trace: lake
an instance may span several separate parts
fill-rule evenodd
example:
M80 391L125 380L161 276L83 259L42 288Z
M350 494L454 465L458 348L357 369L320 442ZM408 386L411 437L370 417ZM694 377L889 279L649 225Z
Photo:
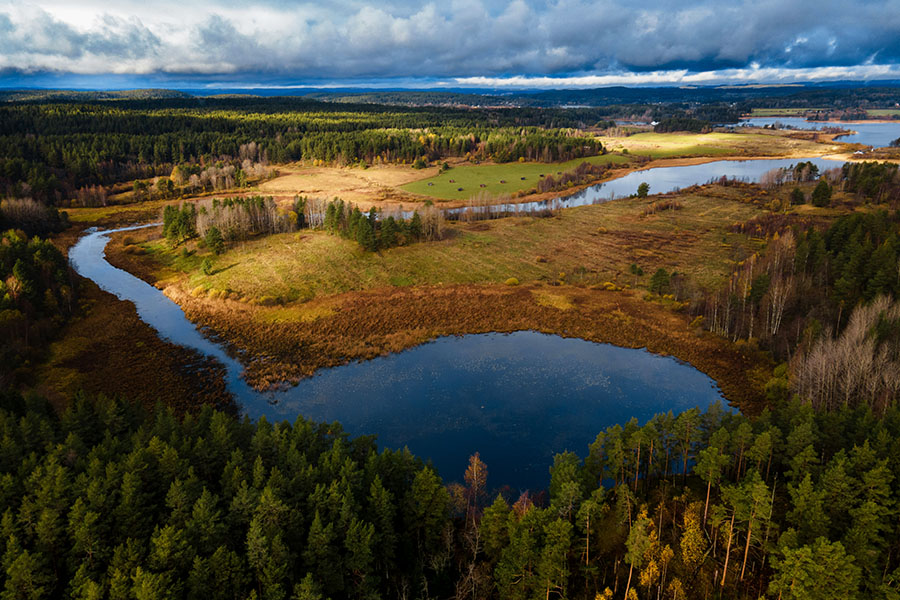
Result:
M740 121L744 125L758 127L763 127L778 123L784 126L798 129L815 130L825 127L837 127L855 131L856 133L837 138L838 142L857 143L875 147L886 147L892 141L900 138L900 122L853 122L831 121L808 121L804 118L792 117L754 117Z
M658 412L679 412L696 406L705 407L722 398L716 384L706 375L671 357L662 357L640 349L631 349L527 331L505 334L483 334L444 338L395 354L324 370L285 391L258 393L241 379L242 365L217 344L206 338L160 290L106 262L104 254L109 232L88 232L68 253L76 272L96 282L101 288L135 304L139 316L164 338L218 359L226 366L228 387L249 417L293 421L299 416L318 421L338 421L353 435L376 434L382 446L396 448L408 446L413 453L432 461L446 481L461 480L469 455L479 451L491 474L489 483L494 486L506 484L519 489L544 489L549 483L548 469L554 454L571 449L583 457L599 431L635 417L643 423Z

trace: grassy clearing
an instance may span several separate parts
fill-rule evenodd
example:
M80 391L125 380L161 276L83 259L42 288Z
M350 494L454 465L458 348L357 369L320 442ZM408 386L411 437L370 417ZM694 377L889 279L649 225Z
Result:
M732 260L743 258L757 243L729 231L731 223L744 221L761 212L755 205L738 201L748 192L739 188L716 188L682 198L682 210L669 210L642 217L642 213L654 199L631 199L564 210L559 216L547 219L519 218L450 226L448 238L441 242L416 244L375 253L363 252L356 243L320 232L310 231L270 236L241 244L219 257L210 257L214 268L209 276L203 275L199 265L208 254L204 249L193 253L170 249L164 240L147 241L147 256L130 256L130 260L146 264L148 258L154 261L158 279L168 279L180 272L187 290L215 290L214 294L259 301L292 302L375 288L449 284L502 283L513 276L521 282L538 281L603 286L608 282L641 287L659 266L684 272L703 285L716 285L730 272ZM638 278L628 272L632 262L641 266L647 275ZM126 265L133 273L142 269Z
M623 138L600 138L606 148L619 152L626 151L630 154L648 156L656 159L682 157L764 156L793 155L805 154L812 155L821 154L824 150L823 146L812 141L796 139L780 132L750 133L722 133L716 132L704 134L676 133L658 133L646 132Z
M81 208L65 208L71 222L77 224L95 224L109 226L123 223L142 222L150 220L161 220L161 214L166 204L173 202L172 200L154 200L134 204L114 205L103 207Z
M365 207L374 202L399 201L409 200L401 189L402 185L438 174L438 167L417 170L401 165L380 165L365 169L358 167L310 167L299 165L290 165L278 168L279 176L261 184L256 188L259 193L276 196L289 197L296 194L308 196L329 198L338 197Z
M795 116L802 115L810 111L829 110L825 108L752 108L751 115L755 117L762 117L771 116L775 117L780 116Z
M871 109L867 110L867 115L875 117L891 117L896 115L900 115L900 108L895 108L893 109Z
M482 165L466 164L456 166L446 172L400 186L402 190L415 194L446 200L465 200L485 190L493 195L510 194L534 188L542 175L553 175L573 169L583 162L594 164L617 164L626 165L629 161L628 157L614 154L577 159L563 163L522 163L486 164Z

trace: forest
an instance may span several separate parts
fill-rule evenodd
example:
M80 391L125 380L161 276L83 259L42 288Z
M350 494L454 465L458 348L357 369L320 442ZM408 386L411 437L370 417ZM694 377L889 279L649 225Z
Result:
M23 231L9 229L0 236L0 338L4 339L0 351L0 389L28 381L32 373L30 367L44 355L47 343L58 333L61 327L77 308L77 296L78 286L64 256L54 244L36 236L29 239Z
M774 213L735 226L735 230L764 237L768 241L765 250L738 261L728 282L720 290L701 291L675 279L666 288L689 299L693 312L708 330L736 341L746 341L770 352L776 360L789 364L794 390L818 405L830 407L861 403L880 411L900 397L899 326L896 299L900 294L900 207L897 203L900 182L896 164L864 162L848 164L820 175L811 163L801 163L763 178L770 190L784 200L771 200L784 205L809 203L821 207L830 207L840 191L843 204L864 209L821 222Z
M123 100L112 103L19 103L0 106L0 188L6 196L29 197L51 204L63 205L78 197L79 190L157 176L168 176L177 166L187 177L211 166L235 168L231 177L237 177L245 159L264 165L303 160L342 164L386 162L411 164L418 159L434 161L452 156L506 162L522 159L548 162L569 160L603 153L603 147L593 138L579 134L571 128L580 124L577 115L528 109L468 110L380 107L369 105L341 105L285 98L240 100L232 99Z
M894 405L877 417L866 407L819 411L807 404L776 397L772 409L753 419L720 409L658 415L641 427L635 420L600 433L584 454L559 453L548 467L550 493L499 491L489 485L489 466L473 455L465 473L439 475L407 451L378 450L373 437L348 438L338 424L249 422L209 408L182 417L165 408L144 409L126 401L78 396L60 414L39 397L6 393L0 409L0 476L3 598L343 598L758 598L897 598L900 593L900 533L898 529L900 412Z

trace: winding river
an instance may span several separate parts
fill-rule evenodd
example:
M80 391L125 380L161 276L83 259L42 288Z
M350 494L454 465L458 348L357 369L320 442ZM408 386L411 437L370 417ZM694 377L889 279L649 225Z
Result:
M248 416L276 421L303 417L322 422L338 421L352 435L377 434L381 446L393 448L408 446L413 453L431 460L446 480L460 480L469 456L478 450L490 469L492 485L508 484L519 489L544 489L548 483L548 468L555 453L572 449L582 455L601 430L634 417L643 423L657 413L671 411L675 413L697 406L706 407L722 398L714 381L689 365L648 352L527 331L440 338L404 352L324 370L285 391L260 393L249 387L241 377L242 365L219 345L211 341L187 319L179 306L154 287L105 261L105 247L112 231L89 231L69 251L70 262L79 274L96 282L103 289L134 304L141 319L154 328L161 337L218 359L227 367L227 385Z
M678 360L631 349L526 331L509 334L485 334L443 338L400 353L325 370L285 391L258 393L241 379L242 364L188 321L179 306L154 287L105 261L105 249L111 231L90 230L69 250L70 261L77 272L119 298L134 303L140 317L166 339L218 359L227 367L227 386L250 418L293 419L300 416L318 421L339 421L352 435L377 434L381 445L394 448L408 446L413 453L432 461L447 481L461 478L469 455L478 450L490 469L492 485L508 484L520 489L546 487L553 454L570 449L582 455L599 431L633 417L642 423L658 412L678 412L694 406L706 407L722 398L711 378ZM657 194L727 176L753 181L768 170L793 164L796 160L774 159L747 161L722 160L700 165L649 169L594 186L559 201L561 207L593 204L633 193L639 183L646 181ZM823 169L841 165L838 161L810 159ZM115 230L130 230L153 225L142 225Z

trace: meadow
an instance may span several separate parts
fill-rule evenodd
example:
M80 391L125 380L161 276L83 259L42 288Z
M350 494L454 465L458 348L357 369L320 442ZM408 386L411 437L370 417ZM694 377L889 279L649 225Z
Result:
M311 230L262 237L238 244L218 258L195 246L174 248L158 237L142 243L131 232L109 246L114 260L119 252L132 272L147 272L147 266L153 265L146 278L169 282L182 280L187 289L199 288L249 300L274 299L284 303L389 286L502 283L512 277L524 281L559 281L601 286L606 282L642 286L656 268L683 271L703 286L717 285L730 272L732 260L739 260L758 246L751 238L730 232L731 223L747 221L762 210L746 200L750 193L739 187L710 187L679 197L680 209L652 212L655 199L623 199L599 205L565 209L553 218L510 218L484 222L449 224L446 239L438 242L418 243L373 253L363 251L356 242ZM146 255L121 253L124 240L137 243ZM629 273L631 263L639 265L647 275L642 278ZM208 258L213 265L209 275L202 274L201 263Z
M401 185L400 189L410 193L442 200L464 200L483 191L496 195L508 194L512 195L525 190L533 189L544 175L555 175L575 169L580 163L619 165L628 165L631 161L629 157L618 154L606 154L559 163L543 163L515 162L499 164L478 164L462 163L436 175Z
M792 136L784 132L764 131L756 130L752 132L729 133L725 132L714 132L702 134L682 133L666 133L644 132L622 138L612 137L600 137L601 141L608 150L616 152L626 152L630 155L647 156L654 159L698 157L722 157L726 156L741 157L788 156L811 156L824 153L829 148L815 141Z
M869 109L866 111L868 115L874 117L887 118L894 117L900 115L900 108L894 108L892 109Z

